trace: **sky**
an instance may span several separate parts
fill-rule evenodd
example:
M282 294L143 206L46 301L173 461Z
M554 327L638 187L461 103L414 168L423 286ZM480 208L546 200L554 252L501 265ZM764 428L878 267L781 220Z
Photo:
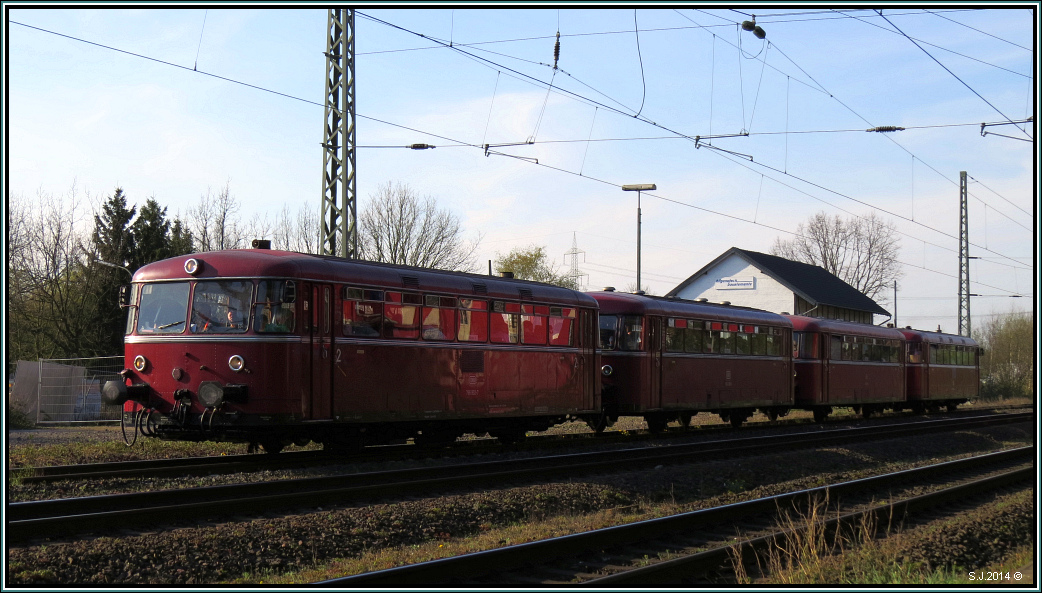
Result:
M562 273L570 269L573 240L588 289L635 286L638 196L621 185L655 183L658 189L640 194L642 285L662 295L731 247L764 252L818 212L846 217L875 215L893 223L901 235L898 325L957 331L959 171L968 172L971 290L974 327L1009 310L1030 310L1034 305L1038 161L1032 124L1014 123L1035 116L1037 3L989 4L986 10L967 5L889 5L882 11L774 4L754 14L765 40L739 26L754 17L743 5L710 9L689 3L637 9L618 5L461 8L375 4L356 13L357 194L359 211L386 183L402 183L460 216L467 240L479 237L476 272L514 247L543 246ZM137 206L152 196L173 215L183 215L207 193L227 186L247 218L321 203L323 114L327 11L270 4L243 7L200 4L115 8L7 3L4 94L6 194L32 200L77 191L97 204L119 186ZM887 133L864 131L881 125L905 128ZM434 144L432 151L402 148L413 143ZM561 50L554 70L554 45L559 32Z

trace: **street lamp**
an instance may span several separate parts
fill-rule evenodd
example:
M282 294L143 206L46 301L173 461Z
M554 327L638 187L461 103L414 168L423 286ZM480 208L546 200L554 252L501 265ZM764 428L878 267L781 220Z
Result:
M636 278L637 283L636 292L642 293L641 280L641 222L640 191L652 191L657 189L656 184L630 184L621 186L623 191L638 191L637 224L637 255Z

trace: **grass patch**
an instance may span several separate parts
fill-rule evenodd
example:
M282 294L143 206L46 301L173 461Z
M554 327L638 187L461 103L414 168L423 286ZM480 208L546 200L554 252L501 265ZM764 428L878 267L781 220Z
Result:
M982 572L1012 573L1033 561L1030 539L1034 529L1033 490L1025 490L1014 494L1000 497L970 512L895 534L881 533L874 521L865 518L860 525L836 534L826 533L819 524L825 519L825 501L818 501L805 511L784 514L779 528L790 530L787 536L756 557L755 577L738 558L739 550L731 552L736 581L741 584L824 585L928 585L981 584ZM971 570L977 575L973 581L969 577Z

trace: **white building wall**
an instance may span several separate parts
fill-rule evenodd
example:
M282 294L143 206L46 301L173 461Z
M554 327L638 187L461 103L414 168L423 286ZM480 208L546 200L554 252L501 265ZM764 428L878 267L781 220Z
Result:
M766 274L737 254L732 254L679 292L678 296L685 299L705 298L712 302L730 301L733 305L751 307L778 313L793 313L794 303L793 292Z

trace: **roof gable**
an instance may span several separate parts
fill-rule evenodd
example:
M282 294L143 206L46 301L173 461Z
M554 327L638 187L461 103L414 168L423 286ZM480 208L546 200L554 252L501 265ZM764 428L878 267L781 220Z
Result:
M873 300L833 274L818 266L790 260L776 256L741 249L733 247L705 266L669 292L666 296L676 296L681 290L732 254L736 254L757 267L807 301L815 305L825 305L889 316L890 314Z

